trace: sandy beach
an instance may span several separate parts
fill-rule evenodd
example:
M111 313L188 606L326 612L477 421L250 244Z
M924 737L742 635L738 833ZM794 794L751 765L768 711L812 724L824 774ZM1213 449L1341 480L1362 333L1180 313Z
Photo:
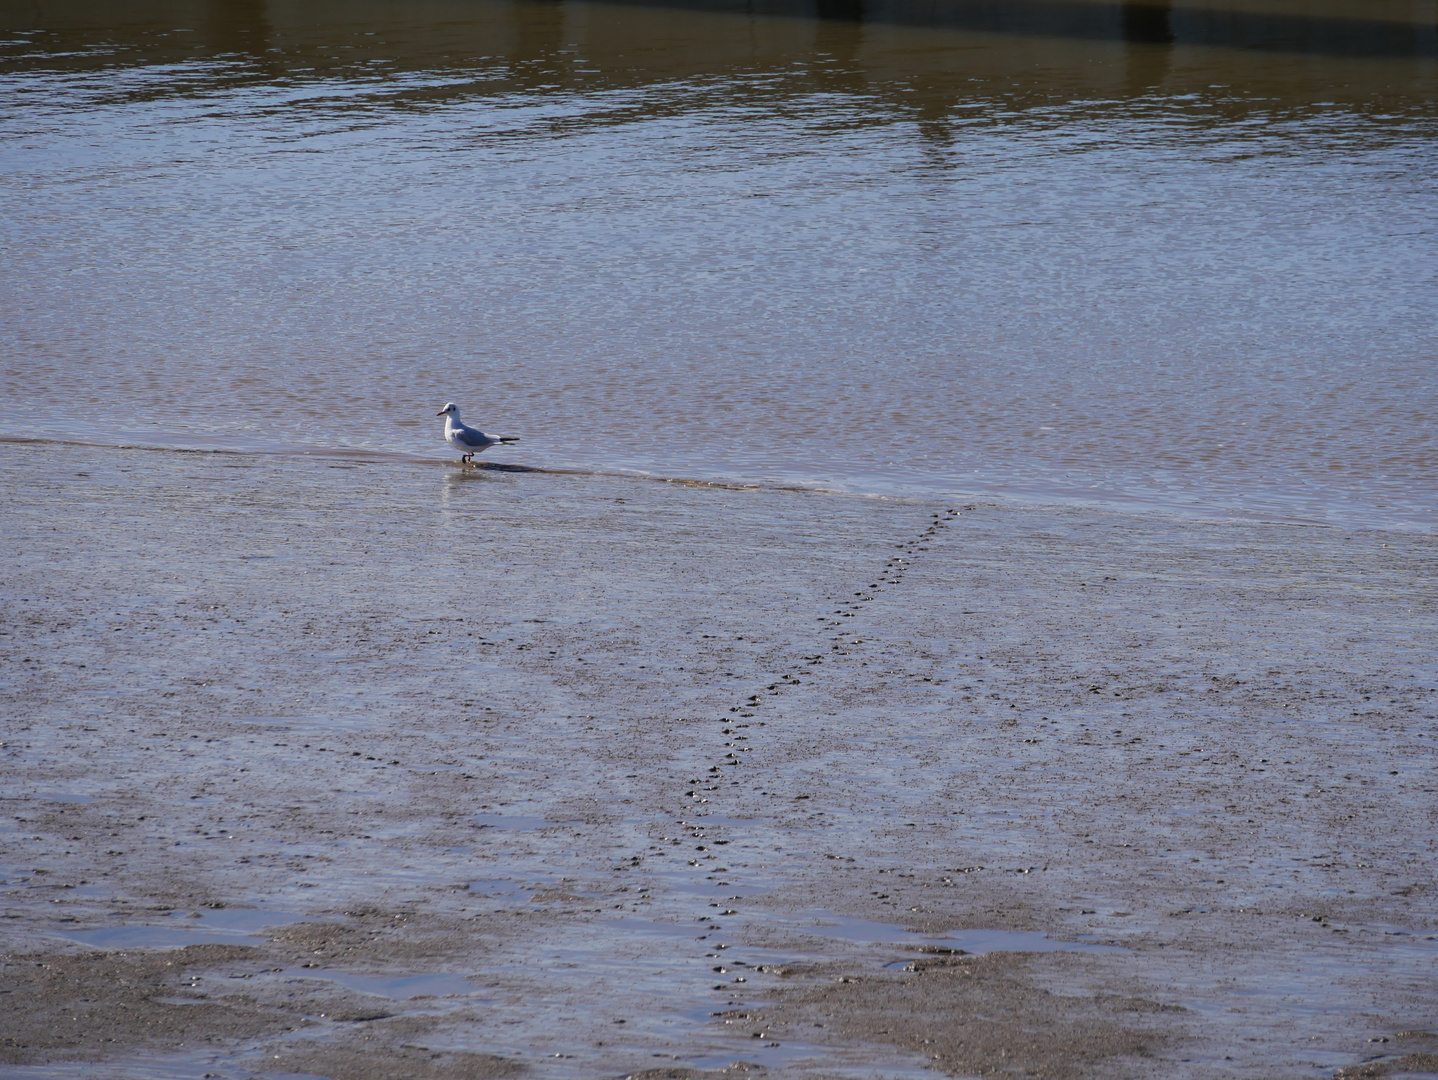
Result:
M251 456L0 443L3 496L3 955L0 1074L6 1077L688 1077L758 1071L777 1076L1364 1077L1438 1071L1434 746L1438 725L1433 536L1072 508L873 498L344 456Z

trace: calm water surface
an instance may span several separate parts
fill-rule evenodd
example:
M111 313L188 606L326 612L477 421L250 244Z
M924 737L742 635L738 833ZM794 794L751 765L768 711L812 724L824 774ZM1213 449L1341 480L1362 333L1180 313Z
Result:
M1438 522L1435 224L1438 219L1438 3L1110 3L1093 0L648 4L482 1L217 3L0 3L0 436L281 451L325 448L449 458L434 411L455 399L469 421L524 440L489 457L533 465L808 484L872 493L959 493L1104 502L1430 529Z

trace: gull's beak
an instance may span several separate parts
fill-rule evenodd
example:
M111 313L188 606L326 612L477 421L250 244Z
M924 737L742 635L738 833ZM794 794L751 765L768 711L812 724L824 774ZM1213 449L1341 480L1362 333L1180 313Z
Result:
M449 410L442 410L435 415L439 416L446 415L448 411Z

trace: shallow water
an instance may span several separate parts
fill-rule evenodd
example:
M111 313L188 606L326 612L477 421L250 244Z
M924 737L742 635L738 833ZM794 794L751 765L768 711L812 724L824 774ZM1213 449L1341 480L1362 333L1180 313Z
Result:
M1120 946L1079 943L1055 940L1037 932L989 930L971 930L937 934L917 934L903 926L883 924L870 920L838 916L827 912L806 913L814 920L803 928L815 935L862 943L898 944L911 948L938 947L976 955L1000 951L1041 952L1065 951L1086 952L1123 952Z
M108 950L174 948L205 944L255 945L264 939L260 931L306 920L306 916L297 912L258 908L201 909L194 912L173 911L159 920L152 916L145 922L91 929L56 930L55 937L95 948Z
M258 3L0 4L0 228L8 254L0 278L0 436L289 452L335 450L448 457L434 411L454 399L471 422L524 440L493 459L539 466L817 485L870 493L968 492L1425 528L1436 520L1433 235L1438 36L1431 3L1293 5L1246 0L1170 5L1067 0L929 6L838 0L808 5L429 1L403 4Z

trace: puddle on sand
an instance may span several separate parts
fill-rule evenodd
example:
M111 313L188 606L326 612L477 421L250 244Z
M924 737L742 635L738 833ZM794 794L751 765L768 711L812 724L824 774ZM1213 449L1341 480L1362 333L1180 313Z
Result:
M371 730L384 727L388 722L386 718L371 716L280 716L246 715L233 718L233 723L273 726L277 729L320 734Z
M526 888L509 879L484 879L469 882L468 889L471 893L493 899L527 901L537 890L533 888Z
M920 1064L916 1054L914 1064L907 1066L890 1062L880 1065L858 1061L845 1063L846 1052L841 1048L785 1039L777 1042L767 1041L740 1057L732 1053L706 1054L682 1059L687 1067L709 1070L725 1070L745 1063L766 1068L804 1066L822 1067L822 1076L844 1078L848 1080L934 1080L937 1074Z
M185 916L186 920L210 930L235 933L249 933L264 928L306 921L318 921L297 912L272 909L227 907L220 909L199 909L199 919L194 918L194 912Z
M111 1061L100 1063L66 1062L38 1065L14 1065L0 1066L0 1080L194 1080L206 1076L254 1078L258 1076L268 1080L328 1080L306 1074L256 1073L249 1069L241 1069L234 1058L199 1053L150 1057L140 1061Z
M127 925L87 929L48 931L51 936L104 950L127 949L164 949L206 944L258 945L264 942L254 933L264 928L308 921L308 917L293 912L251 908L225 908L221 909L204 909L196 913L177 911L165 917L165 921L141 925Z
M262 943L260 939L250 935L154 926L126 926L90 930L68 931L51 931L50 936L104 950L184 948L188 946L211 944L258 945Z
M294 968L283 971L285 978L331 982L357 993L398 1001L426 997L472 996L478 989L463 975L439 973L397 976L363 976L327 968L315 969Z
M71 1061L32 1065L0 1065L0 1080L195 1080L202 1077L214 1077L228 1080L331 1080L319 1074L256 1070L258 1047L252 1045L242 1050L225 1052L206 1051L150 1056L140 1060L114 1060L92 1063Z
M1335 1026L1371 1007L1354 995L1345 980L1366 964L1382 964L1389 986L1429 986L1438 960L1438 936L1429 929L1420 930L1383 924L1354 924L1339 925L1343 933L1332 933L1307 923L1311 933L1323 935L1302 944L1302 963L1226 974L1224 996L1213 997L1205 980L1174 980L1175 1000L1199 1017L1220 1022L1230 1017L1237 1007L1251 1016L1279 1016L1308 1023L1314 1032ZM1335 1068L1352 1063L1338 1051L1329 1051Z
M64 888L65 882L50 883L47 879L47 875L40 875L31 870L16 868L0 869L0 887L6 890L28 888Z
M945 934L927 934L911 931L901 926L838 916L825 912L807 912L805 916L823 921L803 926L803 930L822 936L869 944L896 944L912 946L934 946L953 949L976 955L995 952L1127 952L1120 946L1054 940L1040 933L983 929L953 931Z
M533 831L585 824L578 819L552 820L532 815L506 814L495 812L485 812L470 816L470 820L482 828L494 828L512 831Z

